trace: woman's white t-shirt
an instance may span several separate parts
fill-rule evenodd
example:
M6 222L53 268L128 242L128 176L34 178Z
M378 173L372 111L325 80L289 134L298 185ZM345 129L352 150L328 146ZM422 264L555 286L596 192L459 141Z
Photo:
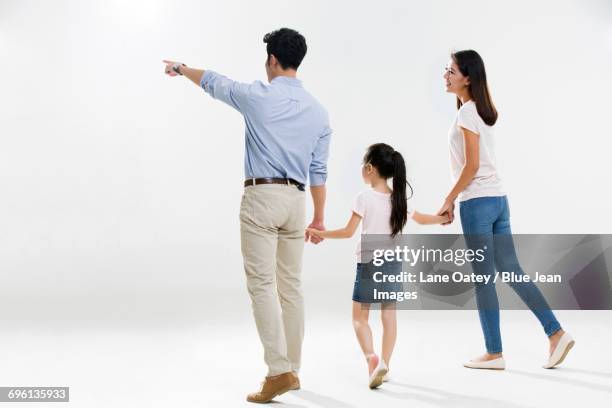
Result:
M390 221L392 204L391 201L391 194L378 192L372 189L368 189L358 194L351 210L362 217L361 226L361 234L381 234L390 235L392 231ZM362 257L361 238L358 243L356 251L357 257L357 262L367 262L366 259L370 259L365 253ZM415 214L408 201L408 220Z
M479 152L480 162L478 171L471 182L459 195L459 201L463 201L478 197L497 196L505 195L497 169L494 147L494 128L486 124L478 114L475 103L471 100L461 106L457 113L455 120L449 132L450 158L452 175L455 182L459 179L462 170L465 164L464 140L461 127L479 135Z

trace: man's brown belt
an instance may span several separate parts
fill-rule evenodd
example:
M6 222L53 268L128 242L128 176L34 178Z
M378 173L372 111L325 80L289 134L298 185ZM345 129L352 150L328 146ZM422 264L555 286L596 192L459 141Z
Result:
M293 179L281 178L249 178L251 179L246 179L244 183L244 187L247 187L255 185L264 184L276 184L295 185L299 190L303 191L305 190L304 185Z

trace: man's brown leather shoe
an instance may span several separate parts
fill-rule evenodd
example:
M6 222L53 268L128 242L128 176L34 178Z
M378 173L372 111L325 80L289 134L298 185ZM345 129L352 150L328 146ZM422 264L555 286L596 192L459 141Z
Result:
M294 376L291 386L290 390L299 390L301 386L299 378L297 374L298 373L292 372L293 378Z
M279 375L266 377L259 392L253 393L247 395L247 401L257 403L266 403L271 401L275 397L291 390L295 383L296 376L291 372L287 372Z

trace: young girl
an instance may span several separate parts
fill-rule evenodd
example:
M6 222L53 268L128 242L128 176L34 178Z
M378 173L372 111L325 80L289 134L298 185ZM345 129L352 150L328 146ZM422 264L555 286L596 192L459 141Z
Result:
M359 194L355 201L350 219L343 229L324 231L308 228L310 234L323 238L349 238L353 236L360 222L362 222L362 234L388 234L394 237L401 232L409 217L421 224L441 224L449 221L447 216L426 215L408 210L406 190L407 181L405 164L402 155L387 144L377 143L369 147L363 159L362 177L365 183L371 185L370 189ZM401 262L386 262L377 268L372 262L362 263L362 251L360 242L357 249L358 260L353 295L353 324L357 338L367 361L369 376L369 387L373 389L381 385L387 378L388 367L395 343L397 330L395 301L384 302L374 298L374 290L390 292L402 292L402 283L375 283L372 278L373 272L381 272L385 275L396 275L401 272ZM383 328L382 347L382 360L374 352L372 334L368 321L370 304L381 303L381 316ZM387 182L389 178L393 178L393 190L389 187Z

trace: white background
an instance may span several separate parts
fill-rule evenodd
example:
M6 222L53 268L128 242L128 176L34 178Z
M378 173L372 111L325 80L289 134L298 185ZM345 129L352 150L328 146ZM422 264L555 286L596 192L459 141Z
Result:
M0 1L0 316L5 334L42 328L58 335L68 328L164 328L178 325L206 327L214 322L244 321L245 341L256 342L242 271L239 243L238 210L243 178L244 125L238 113L211 98L185 79L164 76L162 59L176 59L194 67L214 69L240 81L265 80L263 34L283 26L299 29L306 37L310 49L298 74L306 86L328 109L334 130L329 165L327 227L341 227L349 216L353 197L364 187L360 177L361 157L368 144L385 141L404 153L415 194L413 205L422 212L436 212L451 185L446 134L455 114L455 99L444 92L443 70L453 49L473 48L483 55L494 100L501 115L497 127L499 168L511 203L514 233L612 233L609 186L612 169L609 123L612 87L612 4L608 1L445 1L417 2L383 0L375 2L335 1ZM352 279L354 241L330 241L306 248L304 262L304 277L307 307L314 315L334 310L347 320ZM459 222L446 228L409 225L410 232L460 233ZM248 361L261 367L259 355Z

